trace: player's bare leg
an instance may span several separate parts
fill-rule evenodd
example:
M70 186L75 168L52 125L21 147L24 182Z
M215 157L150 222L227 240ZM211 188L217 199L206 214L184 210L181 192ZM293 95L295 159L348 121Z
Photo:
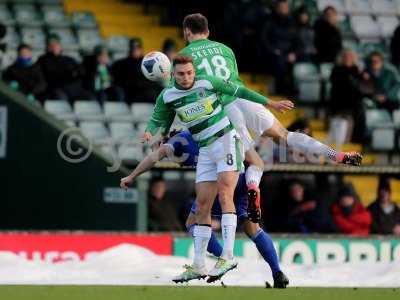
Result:
M211 210L213 202L217 195L217 182L201 182L196 184L196 209L195 220L196 224L193 229L194 249L194 256L193 265L184 265L185 271L172 280L177 283L184 282L196 279L203 279L207 276L207 272L205 264L205 260L208 242L211 236Z
M221 226L223 240L224 242L222 255L218 260L215 266L209 273L209 277L207 282L212 282L219 279L229 271L237 267L237 262L234 260L233 251L236 231L237 221L236 211L233 199L235 188L237 184L239 173L235 171L230 171L228 172L222 172L218 174L218 196L222 211Z
M304 154L308 155L309 154L328 159L339 163L357 166L361 165L362 158L361 154L356 152L338 152L332 148L305 134L297 132L290 132L285 128L282 125L278 120L275 120L272 127L264 132L262 136L272 137L275 142L279 143L279 141L285 141L288 146L299 151Z

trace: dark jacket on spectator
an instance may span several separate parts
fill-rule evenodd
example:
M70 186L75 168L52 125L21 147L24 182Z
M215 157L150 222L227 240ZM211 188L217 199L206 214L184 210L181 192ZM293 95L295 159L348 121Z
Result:
M316 50L314 44L315 35L313 27L309 25L298 25L296 35L297 36L296 49L297 61L300 62L308 62L312 61L316 53Z
M334 62L337 56L342 48L342 36L340 30L336 27L333 26L323 19L318 19L314 25L315 33L315 45L317 52L317 61L321 63L328 62Z
M356 201L349 215L345 215L340 207L337 203L333 204L332 209L333 220L341 233L363 236L367 236L369 234L371 222L372 222L371 216L367 209L363 207L363 206L360 202Z
M16 62L8 67L5 71L3 75L3 79L8 82L14 81L18 82L19 88L23 93L28 94L32 94L37 96L45 91L47 85L40 67L37 63L33 64L29 66L22 66Z
M393 204L394 205L394 209L391 213L387 214L383 211L378 201L374 201L368 208L369 212L371 213L372 217L371 233L386 234L392 234L394 229L395 225L400 224L400 210L397 205Z
M355 109L359 107L362 96L360 86L362 78L359 68L357 66L353 66L349 68L344 66L335 66L332 71L330 79L332 86L331 91L331 95L330 108L332 113L337 113L342 111L346 111L350 112Z
M265 50L270 54L275 54L276 50L280 51L283 56L291 52L294 52L296 48L296 32L295 23L292 17L282 17L276 14L273 14L270 20L265 24L261 39Z
M391 40L391 46L390 44L391 49L391 53L392 59L393 64L397 66L398 67L400 67L400 26L398 26L395 31Z
M129 103L134 101L147 102L155 102L155 100L162 88L157 84L146 79L143 74L141 70L141 64L142 58L138 59L128 57L117 61L112 65L111 70L115 85L116 85L124 89L125 93L125 101Z
M70 83L74 83L81 80L83 73L83 68L72 58L68 56L62 55L56 56L50 53L46 53L38 59L38 64L40 65L49 88L61 88L65 85Z

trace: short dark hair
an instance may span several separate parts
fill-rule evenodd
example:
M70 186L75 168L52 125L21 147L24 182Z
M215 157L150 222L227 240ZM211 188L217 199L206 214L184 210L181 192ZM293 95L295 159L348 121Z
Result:
M336 12L337 14L337 11L335 7L333 6L327 5L329 6L326 6L323 10L323 15L325 15L330 11Z
M375 56L379 57L382 61L384 61L384 57L382 53L378 51L372 51L369 55L369 60L373 59L371 58Z
M32 47L29 45L25 43L22 43L18 46L17 51L19 52L23 49L27 49L32 50Z
M173 60L173 67L174 67L179 64L185 64L189 63L193 64L193 60L191 56L183 55L178 54Z
M183 21L183 28L188 28L193 34L206 33L208 30L208 22L207 18L203 15L199 13L195 13L197 14L190 14L185 17Z

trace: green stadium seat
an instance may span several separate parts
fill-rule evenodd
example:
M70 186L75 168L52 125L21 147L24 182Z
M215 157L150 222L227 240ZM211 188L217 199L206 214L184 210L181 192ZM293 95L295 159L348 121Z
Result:
M372 145L373 150L380 151L390 151L394 150L395 146L395 130L392 128L377 128L372 131Z
M299 95L299 99L305 102L316 102L320 101L321 97L321 82L319 81L306 81L304 82L300 82L298 85Z
M97 101L87 100L79 100L74 102L74 112L77 116L79 120L90 121L95 121L104 120L104 116L102 112L102 109L100 105Z
M379 25L381 31L384 38L390 38L393 34L395 30L399 24L399 21L397 17L395 16L380 16L378 17L377 18L377 22Z
M116 61L127 57L127 52L125 51L123 52L113 52L112 55L112 61Z
M138 134L134 127L132 122L112 122L109 124L111 135L111 137L118 143L137 143Z
M392 127L394 125L390 114L387 110L381 109L383 110L377 109L368 109L366 112L366 125L369 130L377 128Z
M369 40L379 40L381 36L381 31L379 27L378 23L373 20L372 16L368 15L362 16L355 15L357 16L351 16L350 19L351 25L354 32L359 39L363 41L364 40L368 41Z
M326 81L329 81L334 65L333 63L324 63L320 65L320 74L322 79Z
M125 54L128 52L129 46L129 38L126 36L116 35L112 35L114 36L111 36L107 39L106 44L108 49L113 52L124 52Z
M118 156L121 160L126 161L133 162L137 163L141 161L144 157L143 147L140 145L135 146L129 145L120 145L118 149Z
M15 19L18 24L22 26L42 26L44 23L42 18L40 14L38 13L33 5L25 4L17 4L13 6L14 11Z
M103 122L80 122L79 127L81 130L82 134L88 138L88 139L97 144L107 144L110 140L110 134Z
M73 12L72 15L72 21L74 25L75 26L79 29L93 29L97 28L97 24L96 20L94 16L91 12L86 12L82 11L84 12Z
M94 48L95 47L101 44L102 44L102 40L98 31L99 30L93 29L81 29L77 31L78 39L79 44L82 50L88 52L92 52Z
M20 44L21 40L19 35L15 29L15 27L9 26L7 26L6 35L1 41L6 44L9 49L16 48Z
M393 119L394 123L397 128L400 128L400 109L396 110L393 113Z
M6 26L11 26L15 25L15 20L12 14L5 4L0 4L0 17L1 23L5 25Z
M21 38L23 42L28 44L32 46L34 48L40 49L44 49L45 47L46 40L46 36L44 32L41 28L37 27L38 28L32 27L34 28L28 27L24 27L20 30L21 34Z
M380 0L376 1L370 1L373 14L378 15L396 15L397 13L397 11L396 2L392 0Z
M69 27L72 25L72 21L70 20L69 16L65 15L64 11L62 6L54 5L50 6L43 6L42 9L43 17L46 24L47 26L52 28L57 27Z
M104 156L109 159L112 160L116 157L117 153L117 152L114 146L112 145L104 145L102 146L101 147L101 151Z
M17 57L17 51L15 50L7 50L2 56L0 60L1 64L1 69L5 69L14 63Z
M121 121L132 121L133 117L131 113L128 105L124 102L112 102L108 101L104 103L104 113L106 117L108 120Z
M57 118L63 120L68 120L72 121L76 119L71 106L68 101L64 100L46 100L44 104L44 110L53 115Z
M79 51L75 50L69 50L67 49L63 51L63 54L67 56L69 56L76 60L77 62L81 63L83 59L82 60L82 56Z
M293 70L294 78L297 81L313 80L318 79L320 78L318 69L316 65L311 63L296 63Z
M133 118L135 122L147 122L150 118L152 114L154 105L150 103L132 103L131 106L131 111Z
M349 14L354 15L371 15L372 13L372 8L370 4L369 0L345 0L346 9Z

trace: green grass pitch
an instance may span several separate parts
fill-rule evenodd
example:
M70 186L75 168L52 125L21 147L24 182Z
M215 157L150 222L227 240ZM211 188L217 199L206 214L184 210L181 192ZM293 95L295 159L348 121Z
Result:
M6 286L0 286L0 299L4 300L115 300L129 299L130 300L198 300L221 300L225 299L234 300L251 300L255 299L278 300L283 299L287 300L291 299L310 300L359 300L373 300L377 299L382 300L396 300L400 299L400 289L388 288L384 289L378 288L290 288L282 290L246 287L217 287L163 286L29 286L10 285Z

